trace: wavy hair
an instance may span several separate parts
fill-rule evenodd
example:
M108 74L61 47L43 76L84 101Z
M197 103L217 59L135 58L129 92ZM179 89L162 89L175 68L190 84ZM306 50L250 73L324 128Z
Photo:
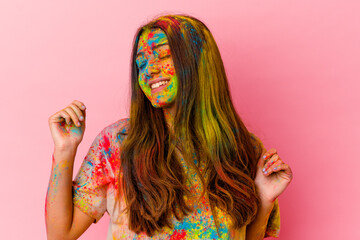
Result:
M262 152L254 150L261 147L261 142L253 141L249 132L234 108L222 59L214 38L204 23L193 17L186 15L166 15L161 16L138 28L134 39L131 60L131 99L129 129L126 139L122 142L121 165L122 176L119 175L118 184L122 187L118 197L124 197L129 218L129 229L137 233L144 232L150 237L166 226L172 228L171 215L180 220L194 209L185 202L184 196L190 194L185 184L185 174L179 159L175 153L175 147L180 150L187 164L197 172L204 187L201 198L207 191L211 208L217 207L229 214L232 220L232 228L240 228L254 220L258 209L259 201L254 182L257 162ZM153 107L140 88L138 81L139 70L135 62L139 38L144 29L159 28L166 33L178 80L178 89L173 127L173 134L168 130L162 109ZM200 162L206 163L203 172L199 171ZM194 164L193 153L198 157L198 164ZM220 226L213 210L215 225Z

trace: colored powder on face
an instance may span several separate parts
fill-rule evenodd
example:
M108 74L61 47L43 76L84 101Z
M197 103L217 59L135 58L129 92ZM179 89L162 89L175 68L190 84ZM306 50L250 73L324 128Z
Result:
M161 107L168 106L174 102L177 96L178 82L170 49L166 35L161 29L152 29L150 30L145 30L141 35L139 39L138 50L139 55L136 60L136 63L139 69L139 79L138 79L140 87L154 107ZM152 80L157 79L162 77L170 79L166 87L159 91L152 93L149 83ZM157 47L158 45L162 46Z

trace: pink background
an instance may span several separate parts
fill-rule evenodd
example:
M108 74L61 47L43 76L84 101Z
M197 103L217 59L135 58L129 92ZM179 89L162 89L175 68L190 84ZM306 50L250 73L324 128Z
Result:
M291 166L295 177L288 188L279 198L281 214L280 239L303 240L332 239L360 239L359 225L360 221L359 155L360 115L359 73L360 51L359 4L355 1L326 0L276 1L202 1L186 0L175 3L168 1L56 1L35 0L27 1L0 1L0 56L1 172L0 176L1 198L0 239L46 239L44 212L45 197L51 170L51 155L53 151L53 143L48 126L48 117L77 99L84 102L87 107L87 127L83 141L79 147L74 170L75 175L92 141L102 128L128 115L129 93L129 63L131 46L136 27L162 13L184 13L192 15L203 21L212 32L219 46L228 75L234 102L240 115L249 129L259 136L267 148L276 148L282 159ZM109 218L106 214L98 224L93 224L80 239L106 239Z

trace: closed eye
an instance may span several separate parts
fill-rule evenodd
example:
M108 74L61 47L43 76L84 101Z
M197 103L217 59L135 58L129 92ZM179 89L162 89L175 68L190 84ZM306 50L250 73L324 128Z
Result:
M170 55L166 55L161 57L159 58L162 59L170 57Z
M142 63L139 67L139 69L143 69L145 67L146 63Z

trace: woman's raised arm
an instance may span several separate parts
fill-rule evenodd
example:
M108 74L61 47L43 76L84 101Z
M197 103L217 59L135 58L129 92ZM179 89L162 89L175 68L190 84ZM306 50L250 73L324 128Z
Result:
M73 101L73 103L53 115L49 119L49 125L54 143L54 152L52 156L52 168L45 203L45 215L47 235L47 239L76 239L94 222L94 218L87 215L73 205L72 187L73 165L78 146L82 140L85 129L85 105L78 101Z

